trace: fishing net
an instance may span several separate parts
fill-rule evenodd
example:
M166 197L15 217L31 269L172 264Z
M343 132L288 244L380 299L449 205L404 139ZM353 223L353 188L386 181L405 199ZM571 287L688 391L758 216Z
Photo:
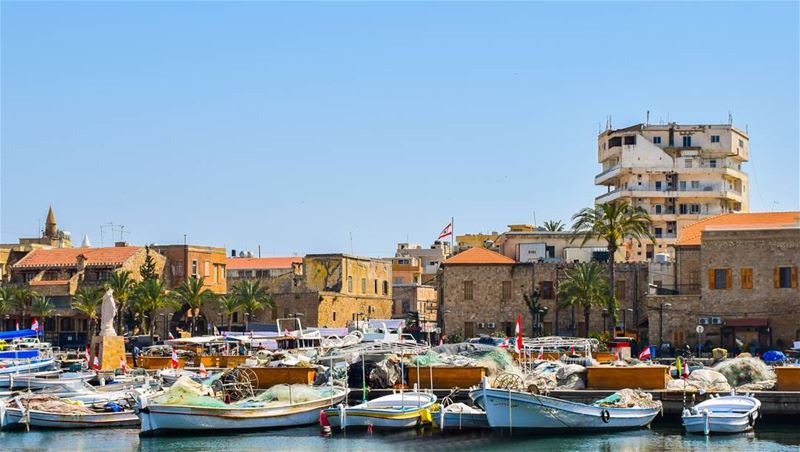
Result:
M724 375L711 369L698 369L691 372L687 379L668 380L666 389L669 391L702 392L731 392L731 387Z
M29 410L43 411L49 413L78 415L95 414L97 413L80 403L63 400L56 396L39 394L41 395L32 395L19 400L22 407Z
M401 371L399 358L395 355L390 355L388 358L377 363L375 365L370 372L368 377L371 388L381 389L386 388L391 388L400 381L401 384Z
M730 385L738 390L746 391L751 390L764 390L773 388L776 382L776 376L771 367L759 359L755 358L734 358L719 363L712 368L723 375Z
M556 378L558 385L558 389L569 389L571 390L584 389L586 385L585 379L586 369L585 367L577 364L569 364L559 368L556 372Z
M652 399L652 395L643 391L625 388L609 396L594 403L595 406L622 408L662 408L661 402Z
M314 387L309 385L299 384L285 385L287 384L281 384L272 387L253 398L251 401L290 403L300 403L329 398L335 395L336 391L331 387Z
M172 405L184 405L200 407L220 408L228 406L224 402L213 397L213 390L209 387L203 385L194 381L187 376L182 376L168 389L162 393L152 398L153 403Z
M512 356L504 349L495 347L495 348L487 352L481 352L477 358L475 365L481 367L485 367L487 370L487 375L496 375L503 372L515 372L520 369L514 362Z

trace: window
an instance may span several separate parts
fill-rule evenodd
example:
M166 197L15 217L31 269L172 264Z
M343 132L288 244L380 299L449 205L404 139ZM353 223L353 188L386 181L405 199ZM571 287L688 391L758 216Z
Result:
M711 138L711 143L719 143L720 141L720 136L718 135L712 135Z
M774 271L774 288L797 288L798 286L797 267L790 267L786 266L784 267L776 267Z
M654 136L653 139L653 143L656 144L661 144L661 137L659 136Z
M695 214L699 214L700 212L700 204L690 204L690 213Z
M403 284L403 281L401 277L395 277L393 283L395 285L399 285Z
M728 289L732 286L730 285L731 279L731 269L709 269L709 287L712 289Z
M106 281L110 279L111 277L111 272L109 271L102 270L98 271L98 281Z
M700 181L691 181L691 188L694 189L699 189L700 187Z
M503 281L502 284L502 300L507 301L511 299L511 281Z
M660 238L663 236L663 228L659 227L658 227L656 228L655 229L655 234L654 232L655 237Z
M684 331L673 331L673 339L672 343L677 346L679 344L685 344L685 336Z
M655 213L657 214L661 214L662 212L662 205L658 204L656 204L655 207Z
M464 300L473 300L473 282L471 281L464 281L463 286L464 296Z
M690 136L683 136L682 139L683 143L683 147L691 147L692 145L692 137Z
M198 265L197 260L192 260L192 274L190 275L194 278L197 278Z
M374 281L374 293L377 294L378 294L378 281L376 278Z
M627 299L626 280L618 280L615 284L615 295L619 301L626 301Z
M753 289L753 268L740 268L740 281L742 289Z
M388 281L383 281L383 295L388 295L389 293L389 285Z
M332 314L332 319L335 323L336 319L336 311L333 311Z
M362 294L366 294L367 288L366 290L367 284L367 279L365 278L361 278L361 292Z
M540 284L540 297L543 299L554 299L553 281L541 281Z
M210 276L210 262L206 260L205 262L204 260L204 275L202 276Z
M716 159L713 159L709 160L709 166L712 168L716 168L717 166L717 161Z
M660 181L656 181L655 184L655 188L658 192L659 191L662 189L662 182Z
M348 292L353 292L353 283L352 276L348 276L347 279L347 288Z
M685 159L684 164L685 164L685 168L692 168L692 160L690 159Z
M232 323L237 323L239 322L239 318L238 312L234 312L232 316Z
M682 214L687 214L688 210L687 205L685 204L679 204L679 213Z
M744 143L742 139L739 139L738 141L739 147L744 147Z
M680 191L686 191L687 185L686 181L680 181L679 183Z
M632 136L625 136L624 139L624 144L627 145L635 145L636 143L636 136L634 135L630 135Z

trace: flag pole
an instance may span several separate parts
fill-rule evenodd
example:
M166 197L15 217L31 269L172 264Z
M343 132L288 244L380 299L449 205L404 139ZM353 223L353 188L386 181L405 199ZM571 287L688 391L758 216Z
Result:
M455 235L454 230L454 217L451 216L451 255L453 255L455 253L454 248L454 239Z

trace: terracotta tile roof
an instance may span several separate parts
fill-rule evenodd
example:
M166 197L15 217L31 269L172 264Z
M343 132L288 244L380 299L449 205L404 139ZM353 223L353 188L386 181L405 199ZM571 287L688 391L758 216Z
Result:
M700 245L702 232L707 229L751 229L785 227L796 227L800 226L800 212L768 212L766 213L737 213L723 214L705 219L686 226L680 230L677 245Z
M497 252L480 247L473 247L454 256L446 260L443 264L447 265L458 264L512 264L516 262L512 259Z
M14 265L15 268L71 267L76 265L78 256L83 255L87 259L86 266L94 266L121 265L139 251L143 247L133 246L125 247L87 248L70 248L36 249L29 253Z
M226 267L227 270L247 269L290 269L293 263L302 263L303 258L294 256L296 257L276 257L254 258L227 258Z

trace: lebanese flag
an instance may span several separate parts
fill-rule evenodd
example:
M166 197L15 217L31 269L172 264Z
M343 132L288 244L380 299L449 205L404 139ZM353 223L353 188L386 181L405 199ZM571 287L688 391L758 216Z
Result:
M522 351L523 347L522 325L521 324L521 316L522 315L518 314L517 321L515 329L516 340L514 345L514 349L516 353L520 353Z
M690 373L688 364L689 363L684 360L683 363L683 368L682 377L683 379L687 379L688 378Z
M452 235L453 233L452 222L450 222L441 232L437 239L441 239Z
M122 370L123 374L127 374L127 372L126 359L123 357L120 358L120 363L119 368Z
M570 351L570 355L574 356L575 354L575 349L574 344L572 347L571 345Z
M170 330L168 333L168 340L174 340L175 338Z
M100 365L98 356L96 355L95 354L93 361L92 369L95 371L97 371L100 369Z
M203 377L207 377L208 376L207 372L203 363L201 362L198 374Z
M639 354L638 359L641 361L647 360L651 360L652 358L650 348L651 347L647 347Z
M32 330L38 333L40 329L40 324L39 326L38 318L34 318L31 325L31 330Z
M179 365L178 357L175 349L173 347L171 357L171 367L177 369Z
M15 323L16 329L18 332L19 328L19 320L16 320Z
M91 363L90 349L89 345L87 345L84 354L87 365L87 368Z
M537 357L538 360L543 360L544 358L544 353L543 346L541 346L539 352L539 353Z

